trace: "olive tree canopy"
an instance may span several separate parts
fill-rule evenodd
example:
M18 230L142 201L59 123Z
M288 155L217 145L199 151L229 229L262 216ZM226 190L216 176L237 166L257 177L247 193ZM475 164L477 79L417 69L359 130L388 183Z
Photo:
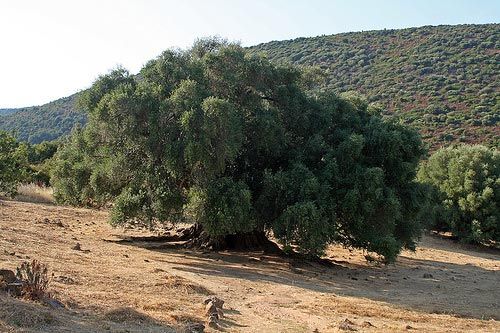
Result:
M145 65L138 75L133 76L121 68L99 78L82 100L89 113L89 124L82 130L77 130L56 156L53 184L58 201L79 205L113 203L111 223L159 223L192 222L218 243L230 236L268 231L282 244L312 255L320 254L328 244L336 242L377 252L392 261L403 247L412 248L421 230L420 220L423 197L419 184L414 181L417 165L423 150L419 134L395 122L387 122L360 97L352 94L339 97L330 93L312 94L310 77L297 68L272 64L263 56L251 55L238 45L216 40L200 40L188 51L168 50Z

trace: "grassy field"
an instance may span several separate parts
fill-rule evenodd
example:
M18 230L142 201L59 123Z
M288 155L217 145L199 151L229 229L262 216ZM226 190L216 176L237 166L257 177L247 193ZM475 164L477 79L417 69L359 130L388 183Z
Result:
M336 332L350 329L362 332L500 332L500 252L463 246L437 236L424 236L416 252L404 252L395 265L383 266L368 263L361 251L331 247L327 254L336 265L328 267L307 263L297 263L285 258L254 253L222 252L212 253L164 248L161 243L118 243L113 241L136 235L148 235L144 232L112 228L106 222L108 212L55 206L50 204L3 201L0 205L0 269L14 269L26 260L37 259L49 265L52 276L51 291L66 307L57 311L37 303L17 299L0 294L0 332L189 332L190 323L205 322L203 299L213 293L225 301L225 315L218 330L206 328L205 332ZM82 250L71 249L79 242Z

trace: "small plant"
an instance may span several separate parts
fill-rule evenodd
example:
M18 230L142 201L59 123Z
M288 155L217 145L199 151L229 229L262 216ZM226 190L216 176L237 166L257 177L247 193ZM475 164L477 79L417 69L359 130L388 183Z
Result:
M44 264L35 259L30 262L24 262L17 269L16 277L22 282L21 293L23 297L33 300L40 300L45 298L49 296L47 291L50 281L48 274L48 267Z
M289 244L285 244L283 247L283 252L288 255L291 255L294 251L291 245Z

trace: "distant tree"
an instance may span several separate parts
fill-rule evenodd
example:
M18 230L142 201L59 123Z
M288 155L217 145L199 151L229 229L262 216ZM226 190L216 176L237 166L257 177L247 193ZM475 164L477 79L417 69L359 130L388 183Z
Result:
M38 144L29 145L28 158L29 163L34 164L39 164L49 159L54 155L57 150L59 143L58 141L44 141Z
M385 122L361 97L351 94L342 98L329 94L312 94L305 89L311 81L311 71L304 77L298 68L273 65L263 57L250 55L240 46L217 40L200 40L188 51L168 51L146 64L137 77L121 68L99 78L83 97L83 103L89 113L89 123L83 130L74 132L72 138L55 154L53 180L56 198L60 201L76 205L113 203L111 218L113 224L134 223L150 224L182 221L194 223L189 236L194 244L212 247L241 247L264 246L266 231L271 231L280 243L310 255L320 255L328 244L336 242L377 252L392 262L403 247L413 248L420 231L424 196L419 185L414 180L419 159L423 151L421 140L416 132L396 123Z
M17 191L17 184L22 181L26 175L27 157L27 152L26 145L21 145L10 135L6 132L0 130L0 194L10 196L14 196Z
M32 182L37 184L50 185L50 177L51 159L57 150L59 145L59 141L44 141L44 142L37 144L22 143L27 146L27 154L29 165L26 180L28 182Z
M491 240L500 241L500 153L495 149L478 145L472 146L463 145L445 148L436 151L427 161L422 164L418 173L419 181L432 185L437 189L435 194L437 203L435 225L438 229L450 231L461 240L468 242L482 242Z

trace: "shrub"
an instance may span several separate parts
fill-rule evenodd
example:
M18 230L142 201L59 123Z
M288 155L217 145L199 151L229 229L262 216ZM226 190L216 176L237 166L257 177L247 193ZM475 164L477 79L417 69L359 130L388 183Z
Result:
M49 296L48 291L47 291L50 281L48 274L48 267L44 264L35 259L30 262L23 262L20 267L17 268L16 276L22 283L21 295L26 298L33 300L41 300Z
M460 239L466 242L482 242L491 240L500 241L500 154L496 149L492 149L479 145L469 146L464 145L440 149L421 165L418 175L419 181L434 186L436 205L434 219L434 226L442 230L448 230Z
M15 196L17 189L17 185L27 176L27 153L25 145L21 145L11 136L7 132L0 131L0 194L4 194L8 196Z

